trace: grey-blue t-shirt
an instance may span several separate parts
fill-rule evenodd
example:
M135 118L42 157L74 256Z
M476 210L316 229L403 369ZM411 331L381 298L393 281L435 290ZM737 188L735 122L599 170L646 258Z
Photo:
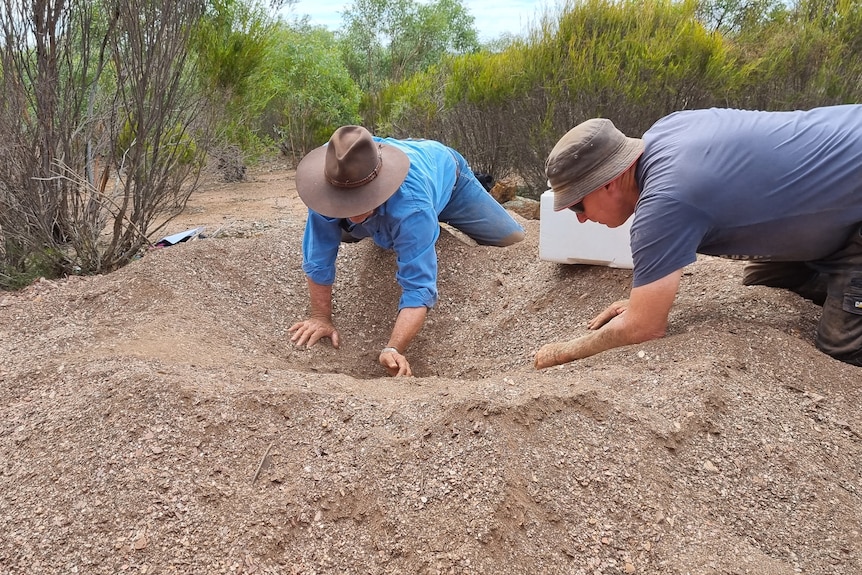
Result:
M631 228L635 288L652 282L695 261L697 253L743 259L766 259L776 261L812 261L826 256L841 248L862 221L862 105L845 105L790 112L769 112L726 109L691 110L673 113L654 124L644 135L645 150L638 163L636 175L641 191Z

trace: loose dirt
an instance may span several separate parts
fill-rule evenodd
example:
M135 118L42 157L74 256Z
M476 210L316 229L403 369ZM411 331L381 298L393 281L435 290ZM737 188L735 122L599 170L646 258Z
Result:
M541 344L585 333L585 322L629 290L630 271L587 266L566 266L538 260L538 221L524 221L529 239L507 249L468 246L446 232L438 242L440 302L408 353L416 378L388 379L376 359L389 334L399 294L394 278L394 256L366 241L342 246L335 289L335 319L342 336L341 350L324 343L307 350L291 346L287 329L308 312L300 249L305 212L293 185L293 171L277 166L238 184L207 183L165 234L204 225L203 238L156 250L111 275L38 282L18 293L0 293L0 570L12 574L124 573L389 574L862 574L862 372L819 353L812 344L820 309L791 293L740 285L741 263L703 257L686 270L666 338L538 372L531 357Z

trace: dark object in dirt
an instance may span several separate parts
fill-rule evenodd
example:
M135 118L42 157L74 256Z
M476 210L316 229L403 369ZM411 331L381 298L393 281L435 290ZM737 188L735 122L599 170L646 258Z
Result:
M479 172L475 172L474 174L476 178L488 192L491 190L494 184L494 179L492 175L487 173Z

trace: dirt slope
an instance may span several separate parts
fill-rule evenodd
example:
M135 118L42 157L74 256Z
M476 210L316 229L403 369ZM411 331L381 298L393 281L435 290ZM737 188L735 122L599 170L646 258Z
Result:
M255 174L251 183L211 185L196 196L168 233L203 224L210 237L159 250L111 275L38 283L20 293L0 296L0 573L539 574L862 574L862 372L817 353L812 343L818 308L781 291L739 286L740 263L704 258L688 268L665 339L540 372L532 369L532 354L542 343L584 332L584 322L628 290L630 272L585 266L562 266L537 260L538 222L526 222L529 240L507 249L471 247L445 232L439 241L441 302L408 353L417 378L386 379L375 357L388 336L398 296L392 255L366 241L343 246L334 302L343 348L293 349L286 330L306 313L307 297L299 252L305 213L286 169Z

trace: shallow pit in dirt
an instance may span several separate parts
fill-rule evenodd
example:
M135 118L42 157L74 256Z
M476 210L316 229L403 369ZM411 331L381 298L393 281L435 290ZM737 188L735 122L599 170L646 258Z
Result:
M400 295L394 253L375 246L370 240L343 245L338 256L336 282L333 289L333 316L341 337L341 349L333 349L328 339L308 349L291 344L289 327L307 316L309 310L305 277L301 270L300 235L296 229L285 235L285 229L270 229L248 238L201 239L153 252L105 281L115 287L87 298L88 305L116 311L114 322L125 328L102 331L99 344L109 351L208 365L232 361L318 373L339 373L362 379L380 378L386 373L376 360L391 331ZM602 297L624 297L631 272L590 266L562 266L541 261L531 255L537 251L537 229L534 222L532 232L523 243L503 249L465 244L460 238L444 231L438 241L439 301L406 354L416 377L440 377L479 380L513 368L532 366L532 353L554 332L547 327L576 329L585 316L600 311L594 285L602 284ZM133 302L118 293L122 288L139 294Z
M240 364L259 369L289 369L318 374L341 374L360 379L374 379L386 376L377 360L379 351L387 342L396 315L400 289L395 280L395 254L377 247L369 240L343 245L338 256L336 282L333 289L333 316L341 338L341 349L334 350L327 339L308 349L291 344L289 327L309 314L306 280L301 269L301 227L294 223L265 230L247 238L203 239L152 252L140 261L92 283L91 291L77 301L75 313L111 314L95 333L95 345L110 355L120 353L203 366ZM561 265L537 259L538 222L525 222L529 237L522 243L504 249L466 244L454 235L443 232L438 243L439 301L406 354L416 377L430 377L479 380L512 370L531 369L534 353L541 344L586 333L585 323L612 301L627 297L631 271L592 266ZM739 263L705 258L684 276L680 299L687 303L673 309L668 335L695 330L730 329L738 333L761 330L778 330L811 346L817 317L814 305L776 290L738 287ZM717 275L723 282L710 281L708 275Z

